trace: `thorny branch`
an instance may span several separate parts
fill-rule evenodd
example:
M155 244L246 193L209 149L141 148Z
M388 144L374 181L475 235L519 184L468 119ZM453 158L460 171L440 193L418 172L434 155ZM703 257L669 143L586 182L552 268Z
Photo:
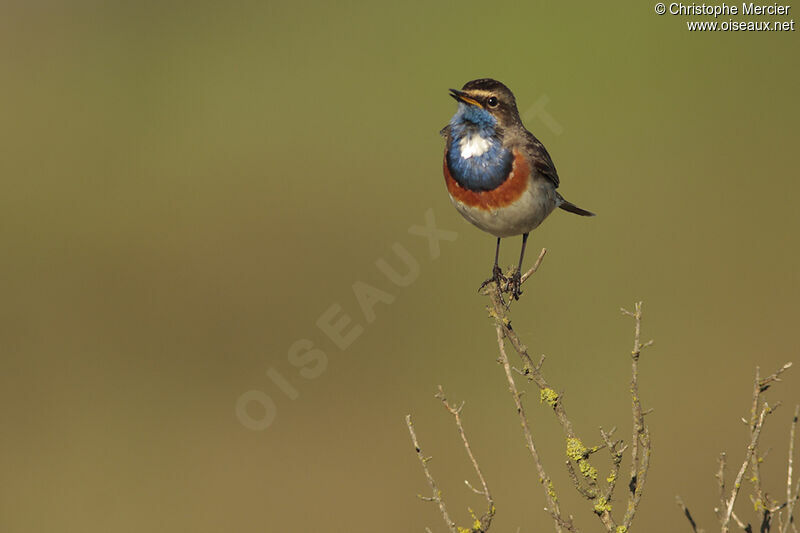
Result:
M726 453L720 454L718 472L716 476L718 483L720 505L714 509L720 523L720 532L727 533L730 529L731 521L735 522L736 526L746 532L753 532L753 525L742 520L734 511L748 467L751 473L749 480L752 484L753 493L751 497L755 510L759 515L759 532L769 532L774 518L778 519L780 533L788 533L790 527L796 532L795 520L793 514L794 506L800 495L800 479L793 491L793 459L795 434L800 405L796 407L790 430L787 475L786 502L779 504L772 502L769 496L763 489L760 468L764 458L759 449L759 442L766 418L780 406L779 402L772 407L762 397L772 384L781 381L781 375L793 365L789 361L774 373L761 379L760 369L756 368L749 419L741 419L749 427L750 437L743 461L730 489L726 489L725 474L727 459ZM693 531L700 531L683 502L678 498L679 505L689 521Z

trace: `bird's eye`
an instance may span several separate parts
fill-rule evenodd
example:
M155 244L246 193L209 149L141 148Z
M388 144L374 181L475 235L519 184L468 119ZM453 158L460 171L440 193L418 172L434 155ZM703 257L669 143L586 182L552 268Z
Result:
M497 107L498 103L498 99L496 97L492 96L487 99L487 105L492 108Z

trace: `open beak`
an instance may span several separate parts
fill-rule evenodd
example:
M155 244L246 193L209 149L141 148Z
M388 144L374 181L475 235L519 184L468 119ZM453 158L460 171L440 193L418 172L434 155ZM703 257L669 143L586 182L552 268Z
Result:
M465 92L454 89L449 89L451 98L452 97L457 101L476 106L481 107L481 104L477 101L470 97Z

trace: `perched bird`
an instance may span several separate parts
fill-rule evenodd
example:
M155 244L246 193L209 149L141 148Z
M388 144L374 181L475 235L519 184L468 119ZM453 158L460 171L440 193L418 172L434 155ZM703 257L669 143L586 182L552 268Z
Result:
M464 218L482 230L498 237L492 276L482 286L495 280L499 287L504 280L514 299L519 299L522 265L528 236L556 207L583 216L595 216L564 199L556 190L559 185L559 178L551 158L542 143L523 126L513 93L501 82L488 78L469 81L460 90L450 89L450 94L458 103L458 110L441 133L446 138L443 171L451 201ZM522 246L518 268L509 280L497 266L501 238L522 235Z

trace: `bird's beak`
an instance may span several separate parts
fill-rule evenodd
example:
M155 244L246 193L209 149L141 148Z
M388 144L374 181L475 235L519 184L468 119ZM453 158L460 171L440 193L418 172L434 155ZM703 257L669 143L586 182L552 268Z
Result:
M468 96L465 92L454 89L450 89L450 96L454 98L457 101L476 106L482 107L480 103L474 99Z

